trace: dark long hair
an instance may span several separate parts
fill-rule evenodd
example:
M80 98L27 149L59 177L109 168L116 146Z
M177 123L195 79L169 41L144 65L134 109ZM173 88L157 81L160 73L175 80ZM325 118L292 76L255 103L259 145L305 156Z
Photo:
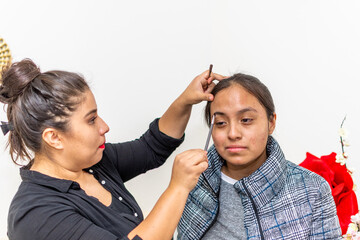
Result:
M221 81L216 85L212 91L215 98L218 92L232 86L232 85L237 84L243 87L244 89L257 98L260 103L265 109L269 120L272 120L275 109L274 103L270 92L266 86L258 79L250 75L243 74L241 73L237 73L230 77ZM213 102L208 101L205 110L205 117L206 123L210 126L212 117L210 111L211 103Z
M25 59L21 61L14 63L3 72L1 80L0 91L0 102L7 104L7 117L9 122L14 128L10 132L8 144L11 157L14 163L18 164L18 160L31 160L33 153L40 152L43 146L42 137L42 133L46 128L51 127L64 132L68 130L68 120L71 113L75 111L78 105L82 101L83 93L90 89L83 77L78 74L64 71L50 71L42 73L33 61L29 59Z

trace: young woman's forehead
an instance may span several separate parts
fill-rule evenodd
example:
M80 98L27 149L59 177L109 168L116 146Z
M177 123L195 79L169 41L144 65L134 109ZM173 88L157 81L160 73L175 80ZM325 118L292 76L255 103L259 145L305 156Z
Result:
M211 105L212 112L218 112L229 111L233 112L235 111L241 113L250 111L254 111L258 112L261 107L264 108L257 98L253 95L237 84L222 90L215 96L214 100Z
M235 114L236 115L242 115L246 113L254 113L254 114L258 113L258 110L254 109L256 108L249 107L245 107L245 108L238 110L233 111L231 112ZM223 112L220 110L221 111L217 111L212 114L216 116L216 117L227 116L227 112Z

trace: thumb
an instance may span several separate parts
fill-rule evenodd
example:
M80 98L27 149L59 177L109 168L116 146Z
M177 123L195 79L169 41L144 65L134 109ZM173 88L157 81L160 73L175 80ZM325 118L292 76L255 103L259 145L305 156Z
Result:
M209 101L213 101L214 97L211 93L206 93L204 96L204 100Z
M203 172L207 169L209 165L208 166L208 162L202 162L199 164L201 167L201 172Z

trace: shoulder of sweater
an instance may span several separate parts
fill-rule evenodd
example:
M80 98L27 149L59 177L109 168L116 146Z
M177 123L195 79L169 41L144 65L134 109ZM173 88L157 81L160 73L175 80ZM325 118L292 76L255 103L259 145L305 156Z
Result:
M287 160L287 180L299 184L297 185L304 184L304 183L308 186L312 186L317 188L327 181L322 177L314 172L313 172L294 163Z

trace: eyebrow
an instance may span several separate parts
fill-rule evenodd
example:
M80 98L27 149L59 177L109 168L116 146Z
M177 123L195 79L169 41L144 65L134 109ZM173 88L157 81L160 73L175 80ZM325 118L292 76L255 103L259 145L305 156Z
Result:
M251 107L246 108L242 109L241 110L236 113L238 114L242 114L246 112L257 112L257 110ZM214 115L222 115L222 116L226 115L225 113L221 112L217 111L219 112L214 112Z
M97 112L97 109L94 109L90 111L83 117L85 118L89 117L88 116Z

